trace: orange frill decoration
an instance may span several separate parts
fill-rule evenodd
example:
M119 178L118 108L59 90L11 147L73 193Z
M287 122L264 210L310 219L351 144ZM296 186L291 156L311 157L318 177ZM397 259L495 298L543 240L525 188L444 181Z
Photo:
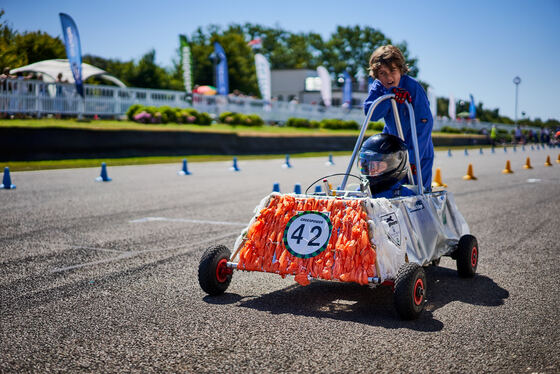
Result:
M261 271L283 275L295 275L295 280L302 285L309 284L308 277L329 280L336 279L345 282L354 282L364 285L368 283L368 278L376 275L375 265L376 253L369 239L366 213L358 199L347 200L328 198L299 198L289 195L273 195L267 207L261 211L247 232L247 239L239 252L238 270ZM327 248L317 256L306 259L295 257L287 251L282 240L286 223L300 211L329 212L333 228Z

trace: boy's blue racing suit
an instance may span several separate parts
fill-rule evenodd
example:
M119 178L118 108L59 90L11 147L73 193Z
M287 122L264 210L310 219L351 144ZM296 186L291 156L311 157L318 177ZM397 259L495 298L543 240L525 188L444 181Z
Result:
M431 134L433 126L433 120L427 96L424 90L417 81L407 75L402 75L399 83L398 88L405 89L411 95L413 108L415 114L418 143L418 151L421 162L422 169L421 170L424 189L428 192L431 188L432 170L434 154ZM382 132L388 134L398 136L396 125L392 111L392 106L389 99L380 103L374 111L372 115L372 120L375 121L383 117L385 121L385 126ZM409 151L409 158L413 173L416 177L414 170L416 164L414 155L409 114L405 104L397 104L398 109L405 142ZM370 86L369 94L364 103L364 110L366 115L372 103L379 97L392 92L389 89L385 88L380 81L376 79Z

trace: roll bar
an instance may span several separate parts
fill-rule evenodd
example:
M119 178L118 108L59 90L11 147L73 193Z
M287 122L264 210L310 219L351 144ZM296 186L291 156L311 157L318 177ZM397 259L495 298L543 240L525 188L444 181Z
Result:
M374 101L368 110L355 146L347 169L341 185L341 190L344 190L346 186L347 180L352 168L357 154L361 146L367 128L374 110L380 103L386 100L391 100L398 136L404 141L404 136L396 102L394 98L396 95L391 93L381 96ZM405 103L410 117L411 129L414 155L416 160L417 194L424 195L424 191L421 170L421 161L419 156L417 135L414 111L411 104L405 100ZM409 161L407 158L408 178L410 183L414 186L414 180Z

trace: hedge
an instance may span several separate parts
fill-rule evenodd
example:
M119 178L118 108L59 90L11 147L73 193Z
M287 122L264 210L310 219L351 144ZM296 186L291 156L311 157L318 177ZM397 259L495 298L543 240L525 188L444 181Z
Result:
M211 124L212 120L211 116L207 113L198 111L192 108L174 108L167 106L158 107L150 106L146 106L139 104L133 104L127 111L126 115L129 120L142 123L165 124L167 123L192 124L207 126Z
M250 114L248 115L240 113L232 112L224 112L219 115L219 121L222 123L233 126L240 126L259 127L264 125L264 121L258 115L254 114Z

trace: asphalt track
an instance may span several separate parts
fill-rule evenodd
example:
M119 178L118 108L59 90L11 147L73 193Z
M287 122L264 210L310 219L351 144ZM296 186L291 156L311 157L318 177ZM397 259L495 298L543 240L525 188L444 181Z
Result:
M200 256L207 246L220 243L231 247L239 231L248 223L258 202L279 182L283 192L291 192L296 181L304 186L325 174L345 171L347 158L335 158L335 166L325 167L325 159L292 159L293 169L281 169L282 160L239 162L241 172L230 172L228 162L190 163L191 176L176 176L179 165L108 167L112 183L94 183L100 168L11 173L16 190L0 190L0 372L267 372L424 373L443 372L466 373L560 373L560 255L560 164L555 162L559 149L506 151L498 147L495 154L457 151L437 153L435 167L441 167L443 179L479 242L481 253L477 277L470 279L457 278L454 261L444 257L439 267L427 267L428 289L427 309L417 321L400 321L396 315L390 289L320 281L303 288L290 279L268 274L236 272L228 292L220 297L207 297L198 286L197 272ZM461 180L471 162L478 181ZM500 173L509 159L515 174ZM527 156L531 158L534 170L522 169ZM551 157L554 167L544 167L547 154Z

